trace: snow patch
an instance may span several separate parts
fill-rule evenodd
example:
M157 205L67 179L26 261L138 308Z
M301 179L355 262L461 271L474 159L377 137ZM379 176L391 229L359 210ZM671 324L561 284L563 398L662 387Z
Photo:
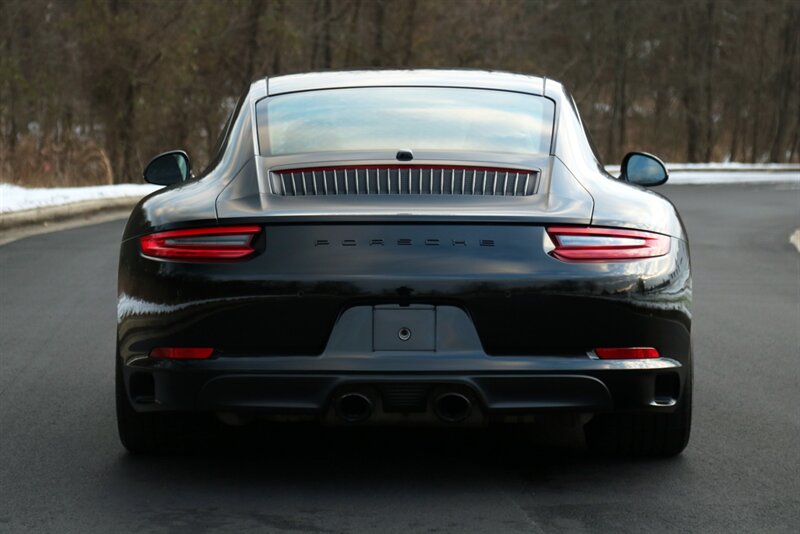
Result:
M159 189L160 186L148 184L122 184L114 185L60 188L27 188L5 183L0 183L0 213L5 213L45 207L62 205L90 200L131 197L142 197Z
M762 171L775 172L787 172L789 171L800 172L800 164L792 163L751 163L729 162L691 163L678 163L665 163L670 172L677 171L697 170L706 171L732 171L736 172L743 171L758 172ZM605 167L608 172L619 172L620 165L608 165Z
M796 248L799 253L800 251L800 229L796 229L790 237L789 240L792 245Z
M670 175L667 185L731 184L784 183L800 183L800 165L794 164L751 164L731 162L727 163L666 163ZM605 167L606 171L615 176L620 174L620 165L609 165Z
M800 171L796 172L773 172L743 171L732 172L718 171L671 171L667 185L723 184L747 184L770 183L793 183L800 184Z

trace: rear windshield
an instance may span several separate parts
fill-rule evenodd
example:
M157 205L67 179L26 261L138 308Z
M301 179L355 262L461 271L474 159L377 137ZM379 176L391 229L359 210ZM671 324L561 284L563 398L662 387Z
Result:
M489 151L523 154L549 154L553 127L554 103L543 97L506 91L475 89L425 87L377 87L321 90L280 95L261 100L257 105L257 116L261 154L274 156L332 151L400 149Z

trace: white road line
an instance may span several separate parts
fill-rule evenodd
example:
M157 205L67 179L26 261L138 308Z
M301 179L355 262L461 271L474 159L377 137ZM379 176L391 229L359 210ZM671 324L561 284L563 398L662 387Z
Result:
M795 246L799 253L800 251L800 229L796 229L790 237L789 240L790 243Z

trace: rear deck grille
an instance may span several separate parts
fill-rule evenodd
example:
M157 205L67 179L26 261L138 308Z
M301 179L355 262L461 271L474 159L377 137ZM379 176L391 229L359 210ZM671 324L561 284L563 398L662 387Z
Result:
M282 196L368 195L482 195L505 196L529 196L537 193L539 173L531 170L465 167L404 167L381 167L315 168L274 171L270 173L270 189L272 193Z

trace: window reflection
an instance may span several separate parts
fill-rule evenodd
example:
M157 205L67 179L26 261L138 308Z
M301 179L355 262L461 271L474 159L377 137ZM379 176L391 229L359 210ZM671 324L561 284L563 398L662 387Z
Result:
M323 90L275 96L260 102L257 107L262 155L278 155L349 150L413 149L490 151L527 154L548 153L552 134L554 104L544 97L504 91L454 88L406 87L377 87Z

